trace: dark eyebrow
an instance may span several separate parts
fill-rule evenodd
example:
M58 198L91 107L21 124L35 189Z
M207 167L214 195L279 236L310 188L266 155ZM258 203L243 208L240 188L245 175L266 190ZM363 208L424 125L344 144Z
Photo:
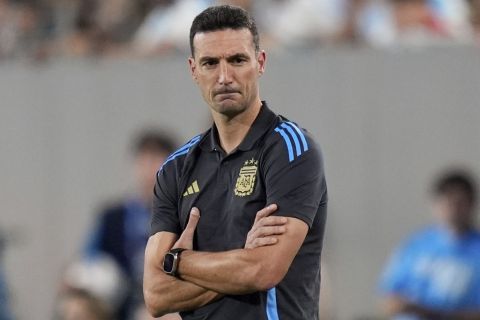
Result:
M200 58L199 62L200 64L204 62L211 61L211 62L215 62L219 60L217 57L203 56L205 57Z
M248 60L249 58L249 56L245 54L241 53L238 53L228 57L227 60L228 61L233 61L237 59L243 59Z

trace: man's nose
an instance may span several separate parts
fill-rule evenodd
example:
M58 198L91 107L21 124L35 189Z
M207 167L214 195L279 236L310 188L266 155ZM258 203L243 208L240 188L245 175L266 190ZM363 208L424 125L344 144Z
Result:
M230 69L230 67L227 62L223 61L219 63L219 73L218 80L219 84L224 85L226 85L232 83L232 73Z

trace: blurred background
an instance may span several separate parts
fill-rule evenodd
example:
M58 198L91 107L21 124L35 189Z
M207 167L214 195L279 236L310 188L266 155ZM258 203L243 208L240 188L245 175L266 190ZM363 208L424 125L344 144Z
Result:
M261 42L268 55L267 71L261 82L261 95L275 111L299 123L313 133L323 148L330 199L323 261L326 266L325 319L365 319L382 318L378 302L378 279L390 254L402 239L432 220L428 192L432 179L445 167L462 166L480 174L480 0L267 0L257 1L169 0L0 0L0 319L54 319L59 311L58 300L65 287L80 283L82 277L98 279L96 292L107 290L108 301L118 299L111 292L121 295L125 270L114 263L103 262L101 270L77 263L86 259L102 210L110 203L138 193L137 149L131 151L136 137L145 130L159 130L171 139L169 143L178 145L211 125L208 110L190 77L187 64L189 27L194 16L211 4L226 3L242 6L253 14L261 32ZM82 291L72 294L88 302L88 294ZM138 312L135 319L144 319Z

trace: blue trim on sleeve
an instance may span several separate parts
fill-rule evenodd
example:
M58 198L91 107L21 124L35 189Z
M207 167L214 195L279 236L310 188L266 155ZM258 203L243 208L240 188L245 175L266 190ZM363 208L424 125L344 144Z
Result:
M270 320L279 320L277 303L276 294L276 288L274 287L267 291L267 300L266 307L267 319Z
M174 152L169 156L168 156L167 160L171 158L175 158L178 154L188 149L193 145L200 140L200 135L197 136L193 138L188 142Z
M306 140L305 136L302 131L295 123L291 122L286 122L286 124L290 125L296 131L300 137L301 138L304 150L304 152L308 151L309 149L308 144Z
M159 171L161 171L164 166L169 162L182 155L183 155L187 154L192 146L193 146L200 141L201 137L201 135L197 135L169 156L167 158L160 168Z
M297 125L292 122L282 122L275 128L275 132L279 133L285 141L287 147L289 158L289 162L291 162L296 158L294 156L299 157L304 153L309 150L309 147L305 136L301 129ZM295 146L295 155L293 150L292 139Z
M287 147L289 157L289 161L292 162L294 159L293 151L292 146L290 139L283 129L275 128L275 131L279 133L281 135L285 142Z
M300 156L302 152L300 143L297 136L290 126L282 122L281 127L285 128L293 139L295 144L296 150L296 155L299 156Z

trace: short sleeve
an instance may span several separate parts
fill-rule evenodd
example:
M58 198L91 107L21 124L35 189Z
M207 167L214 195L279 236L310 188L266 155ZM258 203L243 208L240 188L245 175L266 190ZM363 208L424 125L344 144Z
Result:
M150 234L153 235L158 232L165 231L180 234L181 230L179 221L177 203L178 203L176 195L177 193L177 185L175 175L174 165L172 164L167 167L160 170L157 175L153 198L152 210L151 229Z
M304 130L298 128L293 123L285 124L282 130L281 124L273 134L276 138L265 156L264 165L264 172L267 204L277 203L279 210L275 213L278 215L298 218L303 221L311 228L317 214L322 207L326 207L327 199L327 192L322 155L319 147L307 134Z

